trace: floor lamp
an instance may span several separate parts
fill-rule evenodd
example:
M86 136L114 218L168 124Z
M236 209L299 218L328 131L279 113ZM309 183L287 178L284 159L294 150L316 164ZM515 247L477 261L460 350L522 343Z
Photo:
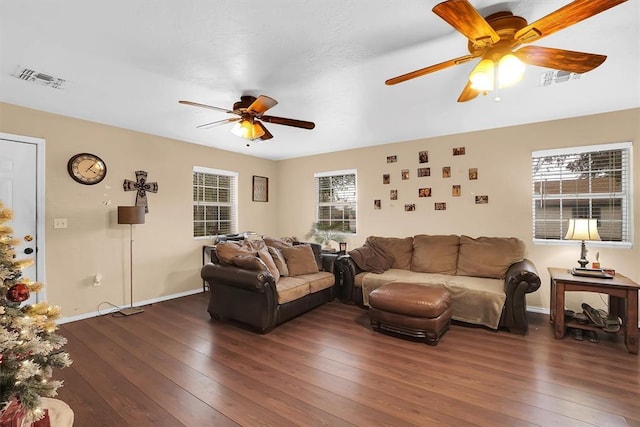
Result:
M119 312L124 315L127 316L144 312L143 308L133 306L133 240L132 229L134 224L145 224L145 210L144 206L118 206L118 224L128 224L130 227L130 307L122 309Z

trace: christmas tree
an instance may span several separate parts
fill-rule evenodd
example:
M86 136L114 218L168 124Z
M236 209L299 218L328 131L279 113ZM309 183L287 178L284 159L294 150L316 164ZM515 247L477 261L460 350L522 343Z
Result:
M53 368L61 368L69 366L71 362L68 354L61 349L67 340L56 334L57 326L55 321L60 315L60 309L45 302L30 304L23 304L32 292L39 292L43 286L22 276L22 269L31 265L32 260L16 260L14 247L20 242L12 237L13 231L6 223L13 218L13 213L0 202L0 415L11 405L20 405L28 420L36 420L42 417L44 413L40 406L42 397L52 397L57 394L56 390L62 385L61 381L51 380Z

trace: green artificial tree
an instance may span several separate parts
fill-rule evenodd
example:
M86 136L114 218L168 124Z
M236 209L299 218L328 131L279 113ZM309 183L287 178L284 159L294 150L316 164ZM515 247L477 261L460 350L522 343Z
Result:
M71 365L69 355L61 349L66 343L66 339L56 334L57 327L55 320L60 317L61 309L44 302L30 304L24 303L32 292L39 292L43 285L22 276L22 269L31 265L31 260L17 260L14 248L20 242L12 237L13 230L6 224L13 218L13 213L0 203L0 420L9 407L18 405L27 421L39 420L44 414L41 405L41 397L52 397L57 394L56 390L62 385L61 381L51 380L53 368L62 368Z

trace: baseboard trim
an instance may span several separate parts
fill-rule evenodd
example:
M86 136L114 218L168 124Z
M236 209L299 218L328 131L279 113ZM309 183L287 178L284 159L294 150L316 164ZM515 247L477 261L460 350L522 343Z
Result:
M529 312L530 312L549 315L550 313L550 309L541 307L527 306L526 310Z
M109 313L116 312L121 309L125 309L129 307L129 305L123 305L116 307L112 307L107 313L98 311L83 314L75 316L64 317L56 321L57 324L63 324L77 321L100 316ZM160 302L204 292L201 287L200 288L178 293L142 301L135 302L135 306L142 306Z

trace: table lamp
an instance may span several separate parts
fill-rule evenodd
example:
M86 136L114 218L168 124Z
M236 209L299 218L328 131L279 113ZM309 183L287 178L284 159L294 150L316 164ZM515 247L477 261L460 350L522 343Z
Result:
M581 240L581 255L578 261L579 265L584 268L588 264L588 260L586 258L586 249L585 240L600 240L597 228L597 219L569 219L569 224L567 232L564 239L567 240Z

